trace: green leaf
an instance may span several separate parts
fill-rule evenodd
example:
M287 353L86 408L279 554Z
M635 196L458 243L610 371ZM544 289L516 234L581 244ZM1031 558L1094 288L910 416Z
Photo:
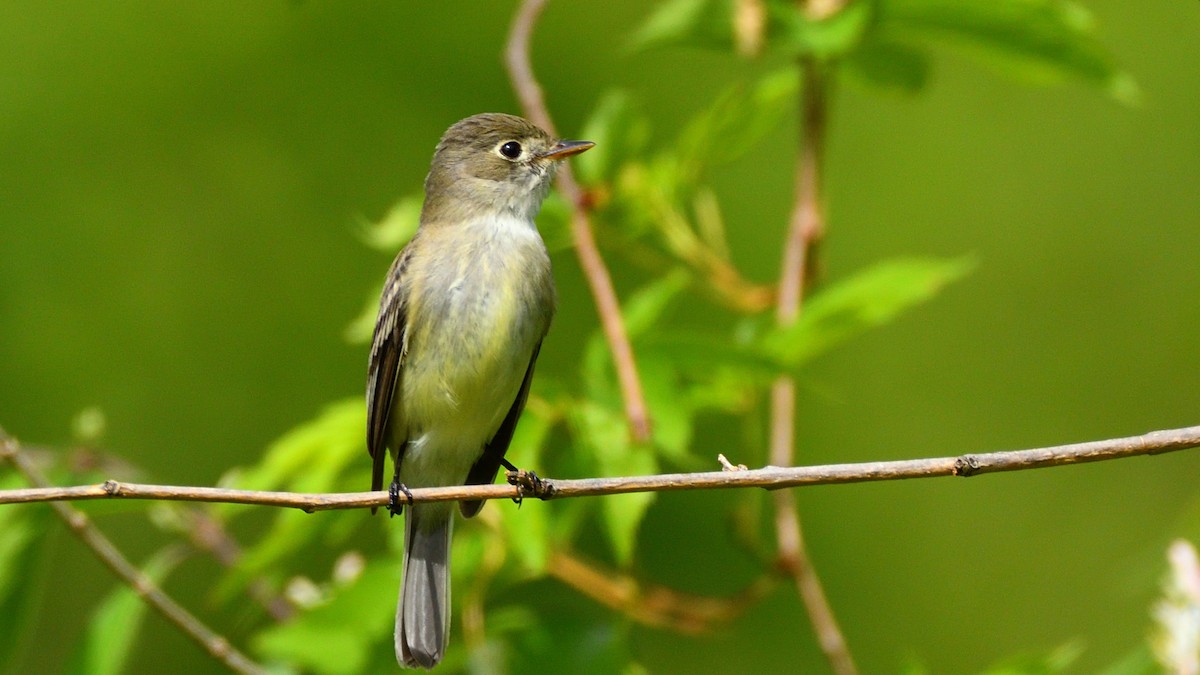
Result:
M690 278L687 271L677 268L667 273L640 289L624 303L623 316L626 331L630 339L635 339L650 330L661 317L674 299L688 287Z
M549 506L538 499L526 500L518 509L510 506L501 512L500 521L503 535L508 549L531 576L540 577L545 575L549 554Z
M962 277L975 266L971 258L949 259L905 259L883 263L821 291L808 299L798 320L787 326L772 328L746 343L691 333L684 334L662 331L642 341L638 350L645 358L669 362L682 371L710 380L718 376L725 378L726 385L763 383L783 372L792 371L835 346L868 330L888 323L907 310L935 296L945 285ZM736 405L740 395L728 400L728 405Z
M642 288L622 304L622 317L627 335L631 341L651 329L672 302L689 285L689 275L685 270L675 269ZM581 366L582 377L590 399L614 403L619 401L615 383L612 360L604 334L599 328L588 340Z
M634 33L628 44L628 49L636 51L667 46L694 46L726 50L733 49L733 31L732 20L734 9L733 0L669 0L658 5L656 9Z
M365 484L369 461L365 449L365 408L360 398L351 398L330 405L315 419L299 426L271 445L261 463L240 472L228 481L231 487L254 490L286 490L296 492L328 492L340 485L343 473L351 466L360 471ZM290 509L279 512L268 530L253 547L249 548L238 565L217 587L219 596L225 597L241 588L248 579L311 543L331 521ZM224 518L246 511L245 505L222 505L214 511Z
M835 13L822 19L809 18L801 3L790 2L782 3L774 2L768 4L769 14L773 24L779 28L768 32L774 34L770 42L781 47L794 56L827 59L852 52L862 39L873 17L874 3L863 0L848 3Z
M909 309L934 297L945 285L966 275L975 266L972 258L946 259L927 259L913 258L885 262L825 289L808 300L798 320L768 333L760 340L763 352L792 368L796 368L833 347L872 328L887 324Z
M541 624L543 617L526 607L514 605L495 607L487 607L486 641L482 645L476 644L471 646L465 664L460 670L475 675L487 675L530 671L529 664L535 662L529 653L514 642L519 641L528 641L532 635L542 636L545 630ZM535 670L543 672L561 672L560 668L545 670L546 661L536 661L539 665Z
M367 466L365 444L365 405L360 397L351 397L329 405L315 418L299 425L271 444L260 463L240 471L229 482L231 487L253 490L267 490L288 489L301 492L307 487L330 486L343 467L354 460L363 459L364 474ZM243 510L244 505L229 505L229 510Z
M453 533L451 564L451 579L478 579L487 558L501 543L493 530L477 526L473 521L461 527L456 527Z
M423 195L411 195L401 199L392 206L387 214L379 221L374 223L364 220L360 221L357 230L360 239L373 249L390 254L394 254L413 237L418 227L423 199Z
M541 209L536 219L537 227L549 252L553 253L569 249L574 246L574 237L571 227L571 207L558 191L552 191L543 202ZM589 152L578 157L588 156Z
M538 576L544 574L548 558L549 538L547 520L547 505L537 500L529 500L529 504L523 504L521 509L502 509L500 519L501 527L509 549L519 560L521 564ZM507 456L517 467L541 467L541 453L552 427L551 419L538 411L537 407L527 407L518 424Z
M786 68L765 75L748 88L739 84L726 89L707 110L700 114L687 125L678 140L675 151L679 165L689 170L682 175L683 181L694 180L707 167L739 158L749 151L769 133L777 127L795 107L799 81L794 68Z
M609 226L606 242L618 247L628 241L633 241L650 232L661 232L667 219L682 220L675 207L679 197L695 189L695 185L685 182L684 168L675 153L659 153L645 162L633 161L621 166L612 194L612 199L598 213L596 219L600 226Z
M768 48L793 56L832 57L849 52L858 44L871 22L875 3L865 0L852 1L830 16L820 19L809 18L800 3L789 0L765 0L767 7L765 35ZM735 50L734 17L738 11L733 0L671 0L660 5L632 35L628 47L633 51L653 48L687 46L730 52Z
M94 611L82 641L71 659L66 672L84 675L115 675L129 669L128 660L148 606L131 587L119 584ZM152 557L142 569L142 573L156 583L160 582L183 560L176 549L164 549Z
M360 576L353 582L336 590L328 602L295 618L287 623L270 627L257 634L252 641L255 650L262 655L300 666L304 671L332 675L348 675L366 671L382 641L391 631L394 618L394 608L401 575L398 560L371 560Z
M653 438L656 446L662 450L665 457L680 461L685 458L692 435L692 420L694 412L691 402L675 368L669 361L661 359L644 359L639 362L639 372L647 406L654 421Z
M608 92L603 96L580 134L581 138L595 142L597 146L575 159L574 166L581 182L585 184L594 184L613 180L618 167L628 158L634 156L642 150L649 136L649 124L645 117L639 113L627 92L615 90Z
M42 562L48 540L44 534L50 526L51 509L40 506L6 505L0 509L0 655L14 654L22 636L35 624L31 615L37 595L38 580L43 577ZM0 489L15 489L28 486L12 474L0 478Z
M850 72L869 84L882 88L909 94L918 93L928 82L930 66L928 58L924 53L917 49L901 43L884 40L868 40L849 56L846 62Z
M1162 672L1161 666L1157 662L1148 644L1142 643L1117 661L1102 670L1098 671L1098 675L1156 675Z
M506 454L507 458L517 466L535 468L541 465L542 452L553 425L554 418L550 412L535 404L527 406L517 424L509 449Z
M732 368L711 368L706 377L691 384L688 392L692 407L696 410L713 410L733 414L745 414L751 410L758 398L759 385L765 382L743 376Z
M609 403L615 405L619 404L620 396L617 390L612 360L607 343L602 332L598 330L588 339L581 362L581 378L586 395L590 400Z
M1134 79L1116 67L1110 55L1097 39L1094 22L1085 7L1067 0L884 0L880 5L880 30L906 42L935 40L961 51L1002 73L1035 83L1049 83L1071 78L1097 86L1119 101L1128 104L1136 103L1140 95Z
M632 446L624 418L619 412L590 401L585 401L574 407L570 414L575 437L584 444L593 455L603 476L620 476L652 474L657 472L658 464L652 451L648 448ZM620 564L626 564L632 560L641 521L655 498L655 493L636 493L601 497L602 520L616 559Z
M664 360L686 373L702 376L709 374L718 369L733 371L741 381L764 383L786 370L787 366L781 359L766 352L757 345L741 345L720 337L693 333L663 331L645 339L639 347L639 352L647 360Z
M364 305L358 314L343 330L343 337L347 343L354 345L367 344L372 340L382 292L382 282L368 296Z
M541 616L539 621L524 623L521 631L513 633L508 640L511 652L517 656L509 666L512 673L569 673L573 675L629 675L629 664L633 658L631 654L629 621L617 613L576 612L560 611L551 616Z
M1054 675L1065 672L1076 661L1083 651L1083 645L1078 642L1070 642L1043 654L1025 654L1012 657L990 667L984 671L984 675Z

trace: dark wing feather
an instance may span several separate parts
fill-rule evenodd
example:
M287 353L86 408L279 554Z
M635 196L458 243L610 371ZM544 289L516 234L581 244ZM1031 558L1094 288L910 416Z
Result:
M520 389L508 413L491 441L487 443L481 456L472 467L467 476L465 485L488 484L493 482L512 439L519 418L526 404L537 358L540 350L540 340L534 349ZM483 504L481 500L460 501L460 509L464 517L472 517L480 510Z
M406 304L401 282L409 257L410 246L396 259L389 273L382 296L370 354L367 384L367 448L373 460L371 490L382 490L384 465L387 452L389 420L395 393L398 389L407 350ZM397 465L401 459L397 456Z

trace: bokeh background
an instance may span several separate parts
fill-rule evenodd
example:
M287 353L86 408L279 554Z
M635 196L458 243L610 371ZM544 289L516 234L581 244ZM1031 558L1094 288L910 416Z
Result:
M380 218L398 197L419 190L435 140L452 121L480 111L519 111L500 60L513 2L7 2L0 9L0 425L29 444L66 445L77 412L98 405L107 418L106 443L160 483L208 485L333 400L362 391L367 349L342 337L391 262L355 237L360 221ZM1082 85L1032 89L940 52L931 85L920 96L879 95L846 82L836 90L828 149L829 236L822 249L824 277L833 280L895 255L975 255L976 272L902 320L832 352L808 370L800 387L798 440L803 463L922 457L1099 439L1200 422L1200 4L1088 0L1103 42L1143 89L1143 105L1127 108ZM1080 641L1079 673L1095 670L1133 650L1146 635L1166 544L1174 535L1200 539L1200 453L1191 453L991 477L810 488L798 493L812 555L863 672L893 672L914 661L944 673L969 672L1014 654ZM652 119L651 145L666 145L679 125L726 86L782 65L684 49L628 54L619 47L648 10L644 2L551 4L534 40L534 62L561 132L576 133L605 90L627 89ZM793 672L824 667L796 595L785 586L724 632L698 639L634 627L635 657L652 672ZM788 122L747 157L720 168L713 177L732 235L735 260L752 280L773 280L790 201L794 124ZM638 571L648 579L705 592L733 592L744 555L704 544L726 493L664 495L644 522ZM112 579L91 555L56 525L41 571L38 623L17 654L1 655L13 672L56 672ZM538 370L570 382L596 315L571 251L554 258L562 306ZM137 652L138 672L221 672L198 648L151 616ZM100 522L135 559L154 549L138 508L104 514ZM199 562L186 565L176 594L206 615L206 589L220 570ZM706 426L704 456L738 445L735 431ZM628 294L636 276L615 262L617 290ZM698 301L679 310L694 322L711 310ZM761 465L762 455L730 459Z

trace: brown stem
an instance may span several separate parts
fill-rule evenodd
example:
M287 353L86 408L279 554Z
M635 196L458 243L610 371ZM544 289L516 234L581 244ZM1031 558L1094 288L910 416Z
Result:
M824 233L824 219L820 189L827 106L825 73L821 65L810 59L804 59L800 104L802 124L795 174L795 202L784 248L777 302L777 319L780 324L792 323L799 315L814 248ZM834 672L840 675L853 675L857 670L843 635L806 548L794 493L781 490L774 495L775 523L778 551L778 565L793 578L821 647ZM795 412L795 382L785 375L774 382L771 393L770 462L780 467L794 464Z
M619 305L609 272L599 252L594 236L584 193L574 178L569 165L563 163L558 170L557 186L572 208L571 227L577 255L595 301L603 330L612 354L625 405L625 411L632 437L640 443L650 440L651 422L646 407L632 348L625 330ZM535 24L548 0L525 0L519 7L510 31L506 51L506 62L515 91L527 116L554 136L558 135L545 103L541 88L533 72L529 55L529 44Z
M630 576L601 569L568 552L558 551L549 559L547 570L549 574L601 604L621 612L641 624L694 635L705 633L738 617L749 607L767 595L777 581L770 576L759 577L737 594L724 598L712 598L687 594L662 586L645 584Z
M775 287L768 285L758 284L743 277L733 265L726 260L709 267L702 261L682 259L687 264L699 290L705 293L709 298L725 307L743 314L758 314L772 307L776 298ZM658 273L670 269L677 264L677 259L670 258L654 247L638 241L624 243L623 254L627 260L643 269Z
M120 579L151 607L229 669L239 673L254 674L266 674L265 669L241 653L224 637L213 631L169 596L125 557L91 522L87 515L66 503L56 502L50 505L72 532ZM28 482L42 488L48 487L48 481L34 463L20 451L16 442L0 429L0 459L7 459Z

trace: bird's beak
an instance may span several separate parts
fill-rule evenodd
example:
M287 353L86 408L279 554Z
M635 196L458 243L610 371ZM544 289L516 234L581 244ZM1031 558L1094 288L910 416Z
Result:
M541 159L559 160L574 155L581 153L593 147L596 143L589 141L579 141L563 140L555 144L551 149L540 155Z

